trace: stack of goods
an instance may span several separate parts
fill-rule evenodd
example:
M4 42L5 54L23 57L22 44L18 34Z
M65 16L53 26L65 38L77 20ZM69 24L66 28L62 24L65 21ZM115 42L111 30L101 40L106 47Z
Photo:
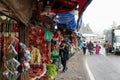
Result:
M40 80L53 80L48 76L44 76L39 79Z
M54 64L47 64L47 76L54 77L58 76L57 75L56 65Z
M39 79L43 76L45 75L46 71L46 65L44 64L40 65L31 65L31 70L30 68L29 75L30 79L34 80Z

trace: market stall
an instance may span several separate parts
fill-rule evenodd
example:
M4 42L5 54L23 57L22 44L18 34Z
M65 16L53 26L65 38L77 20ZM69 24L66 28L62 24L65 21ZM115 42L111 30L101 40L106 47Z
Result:
M58 59L59 53L59 47L61 43L61 41L65 39L67 37L70 42L67 44L72 44L71 47L75 49L76 34L75 32L78 24L75 22L74 15L71 11L76 8L79 3L79 17L81 16L84 10L91 1L92 0L70 0L72 1L66 0L35 0L27 0L23 3L22 1L9 0L1 0L0 3L1 8L0 9L1 14L6 16L10 18L10 21L2 23L1 22L0 31L0 50L1 52L0 57L2 65L0 66L2 71L1 73L0 71L1 76L0 77L2 80L6 79L11 80L17 80L15 79L22 80L34 80L38 79L43 80L49 80L57 75L56 69L57 69L55 64L53 64L54 59ZM40 62L31 63L32 56L32 52L30 48L30 44L32 43L34 42L33 46L39 51L40 58ZM13 63L15 65L13 65L9 63ZM59 16L59 18L56 17Z

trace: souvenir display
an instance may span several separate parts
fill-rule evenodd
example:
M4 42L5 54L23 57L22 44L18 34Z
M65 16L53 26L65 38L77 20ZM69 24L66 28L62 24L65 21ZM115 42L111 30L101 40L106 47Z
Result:
M20 53L22 56L21 60L22 70L24 72L29 70L30 68L30 63L29 63L31 59L30 53L27 47L24 43L21 42L19 43L20 47Z
M5 22L7 23L2 23L1 26L0 41L0 47L3 47L2 53L4 58L3 57L3 62L6 69L3 73L4 77L8 79L9 80L16 80L19 76L19 71L18 73L17 69L20 65L20 62L17 62L19 61L14 58L17 56L18 56L18 41L19 43L18 36L20 35L16 35L18 32L18 27L17 23L11 22Z

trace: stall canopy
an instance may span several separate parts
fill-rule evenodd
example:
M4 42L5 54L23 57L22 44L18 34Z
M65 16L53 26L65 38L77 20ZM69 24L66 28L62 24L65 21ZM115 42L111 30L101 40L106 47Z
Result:
M27 26L32 15L32 11L34 0L0 0L0 12L5 15L18 21L20 21L26 25Z
M72 12L64 12L62 13L58 13L55 19L54 19L57 24L67 24L69 29L72 30L74 30L76 26L76 23L74 15Z
M92 0L0 0L0 12L7 16L8 16L14 19L23 23L24 23L27 27L29 23L32 16L32 13L33 9L35 6L34 7L35 2L39 1L42 2L43 6L43 9L47 4L48 6L47 1L49 1L49 3L50 7L51 5L51 11L56 13L63 12L67 12L73 10L75 8L76 8L77 5L79 5L79 9L77 10L79 10L79 14L81 15L88 5Z
M78 8L78 13L79 11L78 18L77 25L74 17L74 14L71 12L65 12L61 13L63 12L57 14L56 19L55 17L55 22L57 22L59 24L67 24L70 30L72 29L73 30L77 29L78 32L80 28L82 23L82 17L81 17L84 11L89 4L90 4L91 0L72 0L73 2L77 2L79 7Z

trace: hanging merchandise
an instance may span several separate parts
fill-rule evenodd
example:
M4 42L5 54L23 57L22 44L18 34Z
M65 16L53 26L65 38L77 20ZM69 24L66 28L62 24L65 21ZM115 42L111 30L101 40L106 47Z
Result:
M46 41L44 37L45 37L44 34L45 36L45 31L41 29L40 29L37 27L32 27L29 31L29 38L28 36L29 43L34 42L35 42L34 45L36 47L39 49L42 57L41 56L42 60L41 62L43 63L47 63L50 62L49 56L48 45L48 41ZM50 33L51 33L51 32L50 31Z
M0 31L1 29L0 37L0 41L1 53L3 56L3 62L5 70L3 71L3 75L5 79L12 80L16 80L19 76L19 72L17 70L20 65L20 62L17 62L19 61L14 58L18 55L18 41L19 43L18 36L19 36L18 33L18 27L17 23L16 23L9 21L7 22L5 22L1 24L1 27Z
M17 69L20 65L20 62L19 62L14 58L8 61L7 62L8 67L9 65L11 65L15 68ZM8 69L9 69L10 68L8 68Z
M12 72L8 69L6 69L3 73L4 78L10 80L10 79L13 74L13 72Z
M45 40L50 41L52 40L53 36L52 32L48 30L46 30L44 36Z
M58 58L59 57L59 53L56 51L52 51L51 58L54 59Z
M17 57L17 53L18 54L13 46L14 45L9 45L8 50L6 55L6 59L7 61L15 57L16 55Z
M30 68L30 64L29 63L31 59L30 51L29 51L27 47L24 43L20 42L19 45L20 43L20 53L22 57L21 59L22 71L24 72L29 70Z
M20 74L19 75L18 71L15 71L13 72L8 69L7 69L3 72L4 78L4 79L11 80L17 80L17 78L18 78Z
M55 31L54 34L53 39L54 41L59 40L60 32L61 31Z

